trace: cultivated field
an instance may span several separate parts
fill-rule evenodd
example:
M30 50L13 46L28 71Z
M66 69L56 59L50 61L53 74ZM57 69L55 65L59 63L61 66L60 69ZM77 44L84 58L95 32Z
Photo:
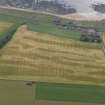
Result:
M53 36L51 36L48 34L28 31L26 26L22 26L22 27L18 29L17 33L16 33L11 41L1 50L0 51L0 78L19 79L30 79L40 81L61 82L65 82L72 83L70 82L77 83L82 83L89 84L87 83L97 84L101 84L105 85L105 76L104 78L105 72L105 57L99 45L95 44L89 44L62 38Z
M34 100L35 94L35 85L33 86L27 86L26 83L28 82L22 81L11 81L5 80L7 81L3 80L0 80L0 104L3 105L35 105L35 98Z
M0 36L1 36L3 32L7 30L12 24L12 23L1 21L0 22Z
M41 32L50 33L48 34L55 36L53 35L57 36L69 38L77 40L80 38L81 33L79 32L68 30L66 30L62 28L60 28L56 25L55 24L53 21L55 20L55 16L53 16L45 14L34 12L36 13L31 12L21 11L16 10L2 9L0 7L0 21L13 22L11 23L18 24L16 23L23 22L21 23L25 22L28 26L30 30L37 32ZM63 23L66 23L71 21L73 20L69 20L61 18L59 19L62 20Z
M70 102L76 102L87 103L91 103L95 104L93 103L105 104L105 93L104 95L105 90L105 86L101 86L89 85L82 85L66 84L62 84L58 83L60 84L52 83L36 83L36 93L35 98L38 100L44 100L55 101Z
M35 90L36 84L35 84L32 86L25 85L27 84L27 81L14 81L4 80L0 80L0 104L3 105L105 105L103 104L97 104L91 103L75 102L66 102L56 101L40 100L36 100L36 92Z

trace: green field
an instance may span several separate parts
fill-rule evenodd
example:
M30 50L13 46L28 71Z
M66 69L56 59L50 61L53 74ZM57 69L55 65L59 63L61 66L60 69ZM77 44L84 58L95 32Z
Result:
M0 32L0 38L2 36L4 32Z
M100 86L83 85L76 85L68 84L70 85L62 84L46 83L37 83L36 88L36 99L41 100L45 100L60 101L66 101L77 102L81 102L92 103L105 104L105 86L102 87Z
M61 85L61 86L63 86L62 88L60 87L61 88L61 91L58 90L58 91L57 90L59 88L60 85L59 86L58 85L52 84L52 86L51 85L49 86L50 85L45 83L44 84L36 83L36 84L33 84L33 86L29 86L25 84L27 83L27 81L11 81L11 80L0 80L0 105L104 105L104 104L89 103L89 102L87 102L85 103L85 102L83 102L84 100L80 102L80 101L78 101L77 102L75 101L75 102L72 102L72 101L54 101L54 100L47 99L47 100L39 100L39 99L37 99L35 97L39 97L39 96L37 96L37 92L36 91L37 91L37 88L41 89L41 92L42 92L42 89L46 88L45 87L43 88L42 85L46 85L49 86L49 89L46 92L49 91L49 89L51 89L51 92L50 92L51 94L50 94L51 98L52 98L51 94L53 93L53 96L55 95L55 92L56 92L56 97L55 98L57 98L58 95L57 95L58 92L61 92L62 93L62 88L64 88L64 92L67 92L69 90L70 91L70 89L72 90L76 90L75 95L78 90L78 93L80 93L80 91L84 92L83 91L85 91L86 88L88 88L89 90L88 91L90 91L90 89L92 89L91 91L93 90L93 92L91 94L93 93L94 94L93 92L95 92L93 89L93 88L96 88L93 86L92 88L91 86L87 86L86 87L84 86L84 88L83 91L82 91L82 88L83 86L80 86L80 85L79 86L78 85L77 86L76 85L74 86L74 85L69 85L70 89L67 89L67 87L64 87L64 85ZM99 89L97 88L97 90L99 90L99 91L96 92L95 94L97 95L98 92L100 96L100 89L102 93L104 93L103 89L104 89L104 87L99 87ZM87 96L88 101L91 98L89 98L89 95ZM100 100L100 103L102 103L102 100ZM62 95L60 97L59 99L61 99ZM100 97L100 99L105 97ZM92 95L91 97L93 98L92 96L94 96ZM90 87L89 89L88 87ZM72 89L73 87L74 89ZM67 89L66 91L65 89ZM45 94L45 92L43 94ZM70 94L69 92L68 94ZM84 95L86 95L86 93ZM99 103L99 101L97 103ZM63 94L66 95L66 94ZM42 99L43 97L41 98ZM96 99L99 100L99 99ZM35 88L36 87L36 89ZM57 87L57 89L56 88ZM87 93L87 94L89 94ZM63 97L65 97L63 96ZM54 88L55 88L55 89ZM80 88L81 88L81 89ZM102 89L102 90L101 89ZM80 91L79 90L80 90ZM73 92L72 92L73 93ZM42 93L41 94L42 94ZM47 94L47 93L46 93ZM83 95L83 94L82 94ZM82 97L82 96L81 96ZM46 97L45 98L46 98ZM64 98L65 99L65 98ZM104 100L104 99L103 99ZM103 103L104 103L104 102Z
M62 29L58 27L53 23L54 17L55 16L46 15L38 13L22 12L23 11L10 10L4 9L0 9L0 20L2 21L15 22L13 23L21 22L25 21L28 26L30 30L38 32L42 32L50 34L57 36L59 36L73 39L78 40L80 37L81 34L82 33L73 31ZM71 20L63 19L62 18L62 22L64 22L64 23L68 21L69 21Z
M34 12L36 13L34 13L22 11L15 10L1 9L0 10L0 20L2 21L6 21L14 23L21 22L26 22L26 23L28 26L30 30L37 32L42 32L57 36L68 38L74 39L77 40L80 38L81 33L76 31L73 31L62 29L58 27L53 23L54 17L54 16L47 15L39 13ZM103 28L105 26L105 22L103 21L98 22L98 21L91 22L83 21L78 21L78 23L86 27L93 27L98 28L96 27L101 28ZM72 21L74 20L69 20L61 18L62 22L65 23Z

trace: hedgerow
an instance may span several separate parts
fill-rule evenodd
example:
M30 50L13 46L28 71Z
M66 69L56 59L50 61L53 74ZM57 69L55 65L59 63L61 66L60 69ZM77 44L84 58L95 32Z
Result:
M17 30L18 28L19 27L24 24L26 23L18 23L11 26L11 27L4 32L2 34L0 38L0 48L3 48L5 45L6 44L9 42Z

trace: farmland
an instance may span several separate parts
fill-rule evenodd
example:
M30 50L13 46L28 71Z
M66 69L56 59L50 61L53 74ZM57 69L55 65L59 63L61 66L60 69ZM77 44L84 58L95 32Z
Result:
M4 31L12 25L12 23L11 23L0 21L0 32L3 32Z
M0 80L0 104L5 105L85 105L83 104L88 105L105 105L103 104L88 103L80 102L68 102L64 101L66 102L61 101L63 102L57 101L41 100L36 99L36 90L35 88L37 84L38 86L39 82L38 85L37 83L32 86L29 86L25 84L29 81L18 81L4 80Z
M40 81L61 82L66 83L64 82L71 83L81 83L90 84L88 83L104 85L105 80L104 76L105 72L105 64L104 66L105 61L103 52L101 49L101 45L95 44L84 43L77 41L60 37L52 36L46 33L42 33L29 31L27 26L25 25L21 27L20 27L17 32L14 36L12 40L0 51L0 77L2 78L26 79L24 78Z
M58 28L54 23L53 25L53 21L55 17L56 16L47 15L39 13L24 12L15 10L1 9L0 7L0 20L3 21L11 22L15 24L19 22L25 22L28 26L30 30L37 32L45 32L50 34L50 35L63 37L70 38L77 40L80 38L81 33L79 32L67 30L62 29ZM68 21L69 23L69 20L61 18L64 23Z
M85 105L100 105L105 103L104 99L105 97L104 93L105 91L105 56L102 49L102 44L80 42L79 40L81 33L79 32L62 29L53 24L53 16L35 13L24 12L20 11L12 10L0 9L0 33L5 32L10 26L19 22L25 22L26 24L18 28L17 32L13 36L13 37L0 51L0 79L6 79L4 80L0 80L0 104L3 103L2 105L24 105L22 104L29 105L33 105L33 103L37 105ZM101 27L105 26L104 21L100 22L87 22L79 22L85 26L97 27ZM30 81L36 81L32 87L27 86L25 81ZM59 83L57 84L50 85L46 83L41 87L40 82ZM60 94L64 94L65 91L65 95L64 96L57 94L55 98L54 92L58 93L61 88ZM64 23L70 20L62 19ZM73 98L70 93L74 94ZM7 93L10 94L11 97L8 96ZM65 83L61 86L60 83ZM17 80L15 81L8 81L10 80ZM25 80L23 81L16 81L18 80ZM66 83L68 87L64 86ZM64 102L61 102L61 98ZM95 86L100 85L102 86Z
M12 24L13 23L8 22L0 21L0 36L1 36L3 32L7 30Z
M34 95L35 89L34 91L34 86L32 87L26 85L27 82L25 81L10 81L6 80L6 81L4 80L0 80L0 104L3 105L33 105L34 101Z
M103 104L101 103L105 104L105 96L104 91L105 93L105 87L92 85L88 86L90 85L86 86L88 85L79 85L67 84L63 84L47 83L37 83L36 86L36 99L39 100L43 100L62 101L66 102L65 101L77 102L92 103L94 104L95 103Z

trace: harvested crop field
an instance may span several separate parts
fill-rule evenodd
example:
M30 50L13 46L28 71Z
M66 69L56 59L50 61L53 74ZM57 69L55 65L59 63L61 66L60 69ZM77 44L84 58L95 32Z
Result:
M33 32L28 30L26 26L21 26L18 30L11 41L2 49L0 51L0 78L17 79L28 79L32 80L41 81L71 83L98 84L100 84L105 85L105 76L104 78L105 72L105 57L100 47L102 45L84 43L54 36L44 33Z
M3 105L35 105L34 102L35 104L34 96L35 98L34 94L35 96L35 89L34 91L35 85L31 86L27 86L26 83L28 82L24 81L14 81L4 80L0 80L0 104Z

